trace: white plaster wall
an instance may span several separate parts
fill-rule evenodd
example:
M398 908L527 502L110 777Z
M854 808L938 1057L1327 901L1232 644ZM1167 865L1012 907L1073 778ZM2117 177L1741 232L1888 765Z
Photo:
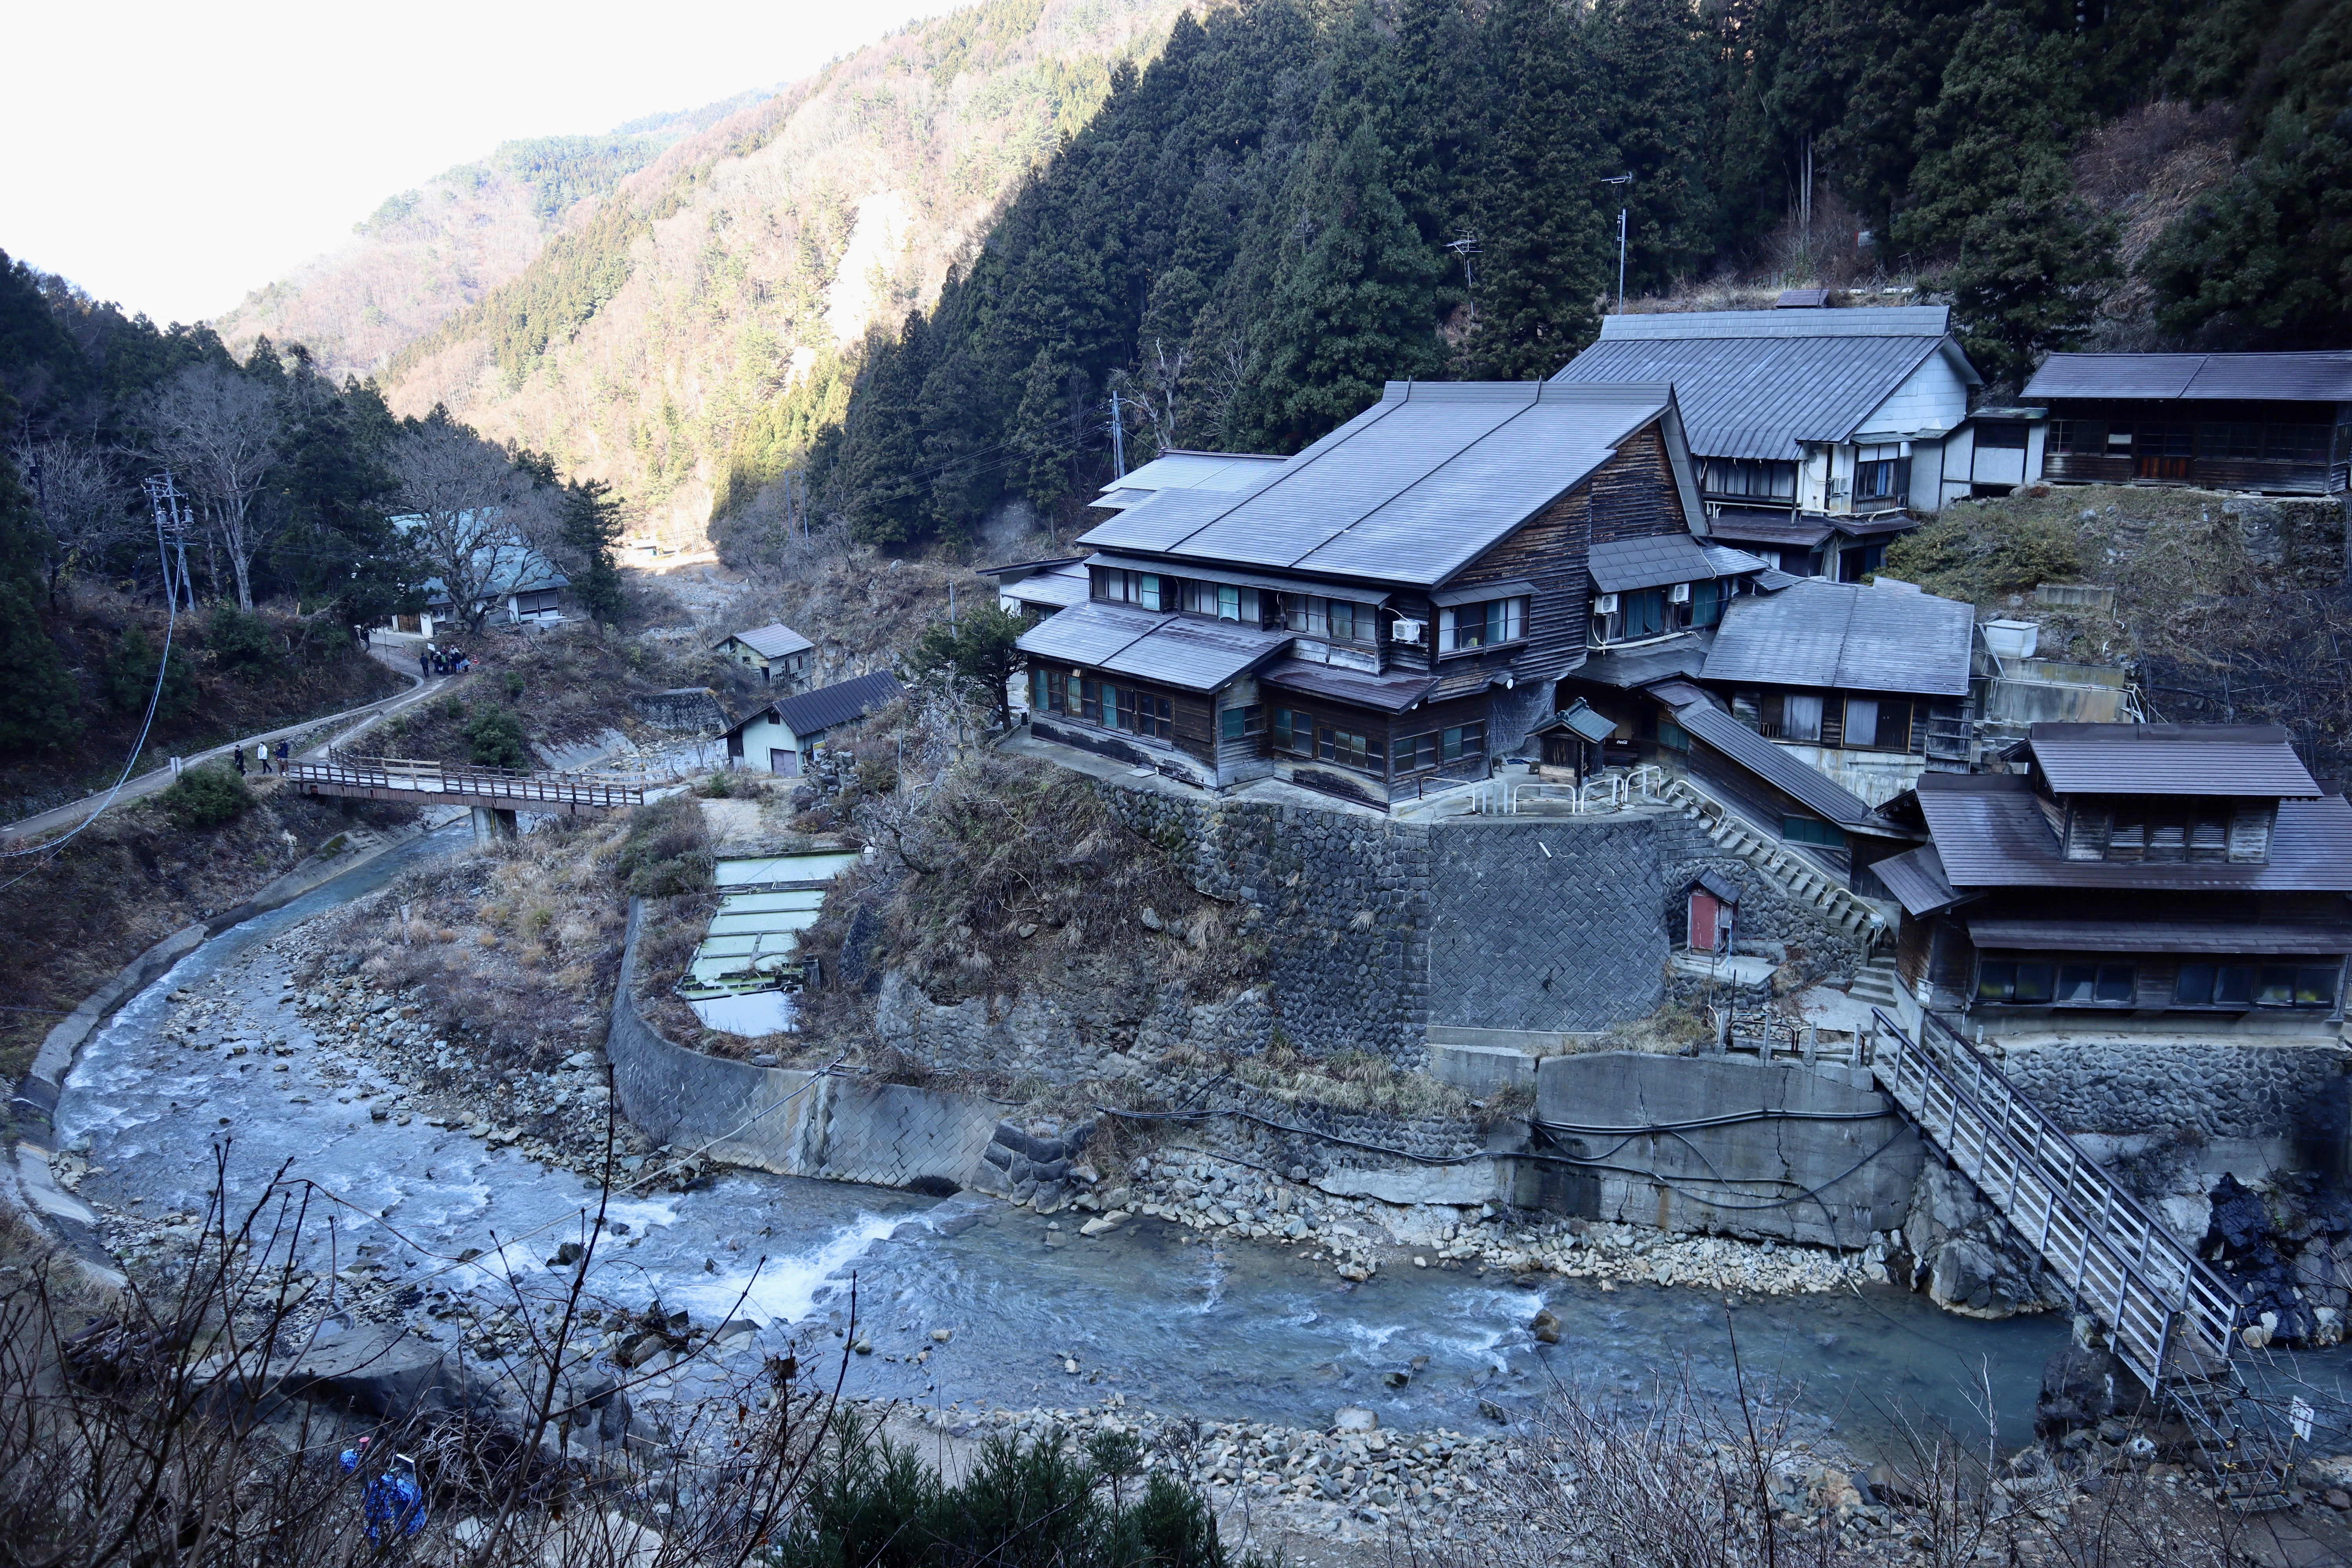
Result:
M1957 428L1968 413L1968 387L1947 356L1937 352L1919 366L1856 428L1855 439L1865 442L1912 437L1924 431L1945 432Z

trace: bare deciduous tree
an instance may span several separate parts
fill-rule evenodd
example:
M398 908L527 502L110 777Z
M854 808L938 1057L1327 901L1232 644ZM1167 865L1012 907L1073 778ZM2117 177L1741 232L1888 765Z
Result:
M520 580L531 558L551 542L558 523L548 492L498 448L457 423L436 416L404 434L394 454L400 504L410 517L409 536L440 580L456 616L463 618L469 633L478 633L493 607L492 590Z
M251 563L267 542L266 512L257 505L268 476L280 461L289 429L278 397L254 379L210 363L185 367L153 395L147 407L160 454L195 492L215 537L230 559L239 607L252 609Z
M53 438L36 442L19 438L13 454L41 524L45 577L51 608L58 608L62 584L82 562L109 549L131 531L121 481L97 446L68 438Z

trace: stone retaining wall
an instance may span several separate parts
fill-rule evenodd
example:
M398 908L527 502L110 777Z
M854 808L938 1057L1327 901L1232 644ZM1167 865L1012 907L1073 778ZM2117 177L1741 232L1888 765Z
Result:
M2105 1133L2187 1132L2204 1141L2284 1142L2294 1147L2299 1165L2330 1168L2341 1160L2347 1134L2347 1069L2352 1069L2352 1053L2336 1045L2278 1045L2179 1040L2105 1041L2072 1039L2026 1043L2008 1041L2001 1068L2015 1085L2069 1131Z
M759 1067L688 1050L664 1038L644 1021L634 1002L636 949L646 901L633 898L605 1048L623 1110L634 1124L661 1142L703 1148L716 1160L779 1173L904 1187L923 1180L971 1186L997 1123L997 1108L976 1098L793 1069Z

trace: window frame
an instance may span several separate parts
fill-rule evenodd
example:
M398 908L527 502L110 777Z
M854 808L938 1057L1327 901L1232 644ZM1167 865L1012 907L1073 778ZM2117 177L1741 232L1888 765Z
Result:
M1438 656L1443 658L1514 645L1527 640L1527 622L1531 606L1529 595L1514 595L1440 607L1438 631ZM1475 642L1461 640L1475 628Z

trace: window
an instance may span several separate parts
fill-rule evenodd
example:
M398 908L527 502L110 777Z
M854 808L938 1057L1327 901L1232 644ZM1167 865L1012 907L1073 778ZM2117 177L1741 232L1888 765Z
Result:
M1385 763L1381 742L1360 732L1348 731L1327 726L1318 730L1318 754L1320 759L1361 770L1379 771Z
M1258 589L1189 580L1182 581L1180 594L1170 592L1171 603L1179 603L1185 612L1255 626L1260 624L1260 597Z
M1272 713L1273 749L1278 753L1298 757L1310 756L1312 748L1310 720L1307 714L1291 710L1277 708Z
M1098 567L1092 570L1094 598L1134 604L1152 611L1175 608L1177 597L1175 579L1166 579L1156 574Z
M1980 448L1992 449L2024 450L2028 444L2028 426L2025 423L2002 421L1977 425L1976 446Z
M2175 1005L2244 1008L2250 1006L2312 1008L2331 1007L2335 1002L2340 967L2334 963L2261 963L2241 959L2189 961L2180 963L2173 994Z
M1719 580L1708 580L1691 584L1689 626L1696 627L1713 626L1720 622L1726 599L1725 584Z
M1396 771L1401 773L1476 759L1484 754L1484 724L1482 721L1403 738L1395 742L1394 752Z
M1666 592L1663 587L1620 594L1619 598L1622 619L1621 636L1628 640L1661 635L1665 629L1666 609Z
M2096 821L2103 810L2099 804L2088 802L2079 808L2092 841L2082 852L2070 854L2070 858L2132 861L2221 861L2228 858L2229 804L2220 801L2125 797L2113 802L2104 858L2095 849Z
M560 601L560 591L550 589L520 594L516 595L517 614L529 615L557 612Z
M2052 1002L2056 966L2049 961L1984 960L1979 964L1977 997L1978 1001L2028 1005L2047 1005Z
M2058 964L2054 1001L2063 1005L2128 1005L2136 995L2136 965L2129 962L2100 962L2070 959Z
M1709 494L1768 500L1790 500L1795 497L1797 464L1791 461L1749 460L1715 458L1703 461L1700 474L1702 489Z
M1847 698L1844 701L1843 745L1849 748L1906 752L1911 750L1913 704L1904 701L1875 699Z
M1853 494L1856 500L1893 499L1897 495L1897 458L1857 462Z
M2053 422L2049 438L2049 450L2053 455L2068 456L2103 457L2107 454L2109 433L2105 422L2079 420L2057 420ZM2128 445L2128 432L2124 435L2125 445Z
M1781 836L1785 841L1843 848L1846 842L1843 832L1832 824L1820 819L1784 814Z
M1048 673L1042 669L1032 670L1032 689L1031 699L1033 710L1040 711L1047 710L1051 705L1049 696Z
M1781 696L1781 721L1778 738L1790 741L1817 742L1821 740L1824 701L1822 694L1790 692Z
M1313 595L1284 595L1286 626L1291 632L1339 641L1370 643L1376 636L1376 617L1371 607L1352 602Z
M1114 727L1148 737L1168 739L1172 737L1172 702L1170 698L1119 687L1117 690L1117 714Z
M1264 706L1257 704L1226 706L1220 712L1220 735L1223 741L1236 742L1263 733L1265 728Z
M1443 653L1465 651L1521 639L1525 636L1526 597L1517 597L1444 608L1440 614L1439 651Z

